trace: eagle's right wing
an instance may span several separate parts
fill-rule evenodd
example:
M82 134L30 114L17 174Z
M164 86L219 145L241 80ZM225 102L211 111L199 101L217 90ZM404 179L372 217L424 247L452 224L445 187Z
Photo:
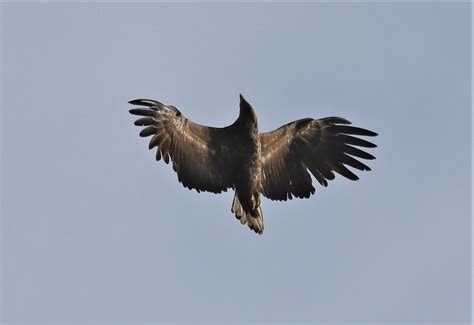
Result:
M334 172L352 180L358 180L357 176L345 166L349 166L359 170L370 170L370 168L355 158L370 159L376 159L370 154L355 147L375 148L376 145L355 136L376 136L376 133L365 129L349 126L350 122L342 118L336 117L329 117L316 120L310 118L294 121L271 132L261 133L260 138L262 149L262 194L266 197L273 200L287 200L293 197L302 198L308 198L315 192L309 172L315 177L322 186L328 186L327 180L335 179Z
M160 161L161 157L167 164L171 159L173 166L173 170L177 173L178 179L186 188L217 193L224 191L233 186L226 159L231 152L226 141L228 132L227 128L211 128L194 123L185 117L173 106L169 106L153 100L143 99L138 99L128 102L133 105L140 105L145 107L130 110L130 114L144 116L135 121L135 125L146 127L140 132L140 136L145 137L153 136L149 144L149 150L157 146L156 159Z

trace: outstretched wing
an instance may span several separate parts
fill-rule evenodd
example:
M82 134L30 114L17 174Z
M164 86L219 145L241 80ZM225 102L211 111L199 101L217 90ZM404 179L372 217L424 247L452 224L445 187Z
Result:
M357 176L345 166L349 166L359 170L370 170L370 168L355 158L370 159L375 159L375 157L355 147L375 148L377 145L354 136L376 136L377 134L371 131L355 127L349 126L350 122L342 118L336 117L329 117L316 120L308 118L295 121L271 132L259 134L262 148L262 194L271 200L283 200L292 199L293 196L299 198L309 198L315 191L309 171L323 187L328 185L327 181L335 178L334 172L352 180L358 180Z
M140 105L145 107L130 110L130 114L142 116L133 124L146 127L139 134L143 137L153 136L149 143L149 150L157 146L156 160L163 159L167 164L172 161L173 169L177 174L179 180L186 188L217 193L224 191L233 186L226 168L225 155L222 151L227 151L226 144L227 132L226 128L211 128L194 123L183 116L180 111L173 106L169 106L153 100L143 99L138 99L128 102L133 105Z

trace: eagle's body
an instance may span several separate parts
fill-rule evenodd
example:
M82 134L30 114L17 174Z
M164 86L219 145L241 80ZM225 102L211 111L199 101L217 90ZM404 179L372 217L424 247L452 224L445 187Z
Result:
M168 106L156 101L143 99L134 100L129 103L148 107L139 109L131 109L130 113L144 117L137 120L134 124L147 127L141 131L140 136L153 136L149 145L150 149L158 147L156 156L157 160L163 159L167 164L171 158L179 180L186 188L219 193L230 188L236 190L231 210L241 222L260 234L264 231L263 216L260 205L260 194L273 200L285 200L295 198L309 198L315 191L309 171L322 186L327 186L327 180L334 180L334 171L349 179L358 180L357 176L343 165L347 165L360 170L370 170L370 168L354 158L372 159L376 157L352 146L376 147L371 143L352 135L375 136L375 132L349 126L350 122L341 118L333 117L316 120L308 118L295 121L269 133L259 133L256 115L251 105L241 95L239 117L232 125L222 128L205 127L192 122L186 118L174 106Z
M258 130L258 122L253 108L241 97L241 104L239 116L235 123L229 126L229 132L236 135L232 139L231 147L234 151L235 161L235 169L233 182L236 194L236 198L246 213L250 213L253 217L258 218L260 214L259 208L260 204L261 178L261 145ZM231 208L236 214L238 218L244 217L237 207Z

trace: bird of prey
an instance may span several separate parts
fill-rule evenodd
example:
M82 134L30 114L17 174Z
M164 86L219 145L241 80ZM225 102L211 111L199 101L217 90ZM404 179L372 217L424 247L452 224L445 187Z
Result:
M308 198L315 193L311 175L325 188L335 177L334 172L354 181L359 179L347 166L363 171L370 171L369 167L356 158L370 160L376 157L356 147L373 148L377 145L355 136L376 137L377 133L361 128L350 126L351 122L341 117L329 117L318 119L307 118L296 120L270 132L259 133L256 114L252 106L240 94L240 109L239 116L233 124L223 128L209 127L197 124L186 118L176 107L148 99L136 99L128 103L142 107L129 110L130 114L142 116L133 124L144 127L139 134L143 137L153 136L149 143L149 150L157 147L156 160L162 159L167 164L171 161L179 181L186 188L215 193L219 193L231 189L235 191L231 211L242 224L246 224L259 235L264 231L263 215L261 208L261 195L272 200L285 201L294 198Z

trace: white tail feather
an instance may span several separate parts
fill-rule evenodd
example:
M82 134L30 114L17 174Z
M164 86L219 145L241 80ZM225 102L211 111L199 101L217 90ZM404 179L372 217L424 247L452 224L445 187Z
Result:
M257 234L262 234L264 229L263 214L260 205L253 211L253 215L250 213L245 212L239 200L237 193L235 193L232 205L231 212L235 214L236 218L240 221L242 225L247 224L250 229L254 230Z

